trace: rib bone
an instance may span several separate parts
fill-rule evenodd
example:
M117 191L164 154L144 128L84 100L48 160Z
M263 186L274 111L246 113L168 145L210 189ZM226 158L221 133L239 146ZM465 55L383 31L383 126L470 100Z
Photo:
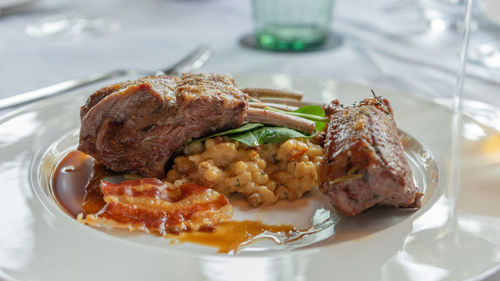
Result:
M265 97L277 98L284 99L289 99L299 101L301 100L303 96L299 93L287 90L268 89L266 88L245 88L240 90L252 97L260 98Z
M286 105L286 104L271 103L257 102L249 102L249 107L265 109L266 107L278 109L284 111L290 112L295 110L299 108L298 107Z
M251 122L261 123L273 125L286 127L290 128L310 134L314 132L315 128L315 122L299 117L293 116L270 110L262 109L249 106L247 113L246 121Z

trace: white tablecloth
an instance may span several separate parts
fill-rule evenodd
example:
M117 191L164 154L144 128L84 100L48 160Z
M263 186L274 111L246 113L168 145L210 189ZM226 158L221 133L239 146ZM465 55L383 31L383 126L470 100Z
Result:
M90 74L120 68L160 69L173 63L201 42L214 48L215 54L201 71L236 74L247 73L282 73L312 77L322 77L354 82L395 89L430 99L450 101L456 82L457 57L460 43L460 34L429 33L421 19L417 8L391 9L396 0L373 1L365 0L340 0L336 2L332 30L342 38L342 44L337 48L317 52L291 53L267 52L243 47L239 43L240 37L251 32L253 27L250 0L211 0L183 1L151 0L75 1L75 6L79 14L104 17L116 21L121 25L119 31L105 36L75 40L31 38L23 32L27 25L45 16L69 12L61 2L39 0L21 12L0 17L0 98ZM500 114L495 108L500 106L500 70L486 68L472 62L468 67L468 78L465 85L465 99L482 102L483 110L475 113L486 115L492 125L497 126L495 116ZM500 280L499 273L487 280ZM467 102L472 106L477 109L477 103Z
M158 69L174 62L197 44L204 43L213 47L216 53L202 71L233 73L283 73L307 76L317 76L394 88L429 98L449 97L453 94L460 36L456 34L451 36L426 32L425 26L419 18L417 9L389 12L385 9L394 1L337 1L334 13L333 30L342 37L343 43L339 48L319 52L297 53L273 53L244 48L237 42L241 36L250 32L253 27L250 1L233 0L189 1L173 1L157 0L137 1L125 0L100 2L95 0L75 3L80 14L105 17L121 23L120 31L106 36L73 41L60 39L38 39L27 36L24 32L26 25L46 16L69 11L52 2L40 0L34 7L24 13L8 15L0 19L0 80L3 86L0 97L5 97L65 80L79 77L89 74L119 68ZM500 96L498 92L500 71L471 64L468 72L473 74L466 84L466 98L482 101L500 107Z

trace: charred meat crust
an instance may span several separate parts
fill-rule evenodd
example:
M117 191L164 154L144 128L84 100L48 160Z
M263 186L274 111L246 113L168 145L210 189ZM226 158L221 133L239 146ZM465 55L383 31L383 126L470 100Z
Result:
M325 156L321 164L319 174L321 191L330 198L336 209L347 215L356 215L375 205L387 205L407 208L420 206L420 199L422 195L414 184L411 170L406 159L393 116L392 109L388 101L379 97L371 99L366 99L350 107L342 107L338 101L334 101L324 108L330 119L324 140Z
M119 172L134 171L146 176L160 178L164 176L166 164L171 155L192 138L197 138L219 130L226 130L240 126L245 118L248 105L248 97L238 89L231 78L225 75L207 74L184 74L180 77L166 76L153 76L117 84L99 90L91 96L81 110L81 124L79 150L89 154L110 169Z

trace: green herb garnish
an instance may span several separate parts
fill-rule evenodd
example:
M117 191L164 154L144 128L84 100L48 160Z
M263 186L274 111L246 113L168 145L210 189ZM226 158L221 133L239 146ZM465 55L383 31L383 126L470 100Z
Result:
M238 128L218 133L199 139L193 140L193 142L203 141L218 136L226 136L232 139L253 147L268 143L279 143L287 140L291 138L308 138L312 137L316 134L314 133L310 135L285 127L278 127L257 123L246 123ZM325 112L321 106L313 105L306 105L292 112L289 112L267 107L264 109L276 111L282 113L307 119L316 122L316 131L322 131L329 120L325 116Z
M218 136L224 136L228 135L241 133L253 130L265 126L264 124L256 123L246 123L244 124L238 128L222 132L217 133L200 139L193 140L192 142L204 141L211 138Z
M314 136L316 134L307 135L298 131L289 128L281 127L265 126L254 130L243 133L232 135L227 135L232 139L238 141L247 145L248 146L257 146L268 143L279 143L287 140L293 138L309 138Z

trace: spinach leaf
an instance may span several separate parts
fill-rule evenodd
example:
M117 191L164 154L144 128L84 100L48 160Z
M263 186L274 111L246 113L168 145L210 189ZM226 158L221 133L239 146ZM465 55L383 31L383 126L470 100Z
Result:
M316 130L318 131L322 131L327 124L328 120L328 118L326 118L326 115L323 108L321 106L315 105L308 105L300 107L293 112L305 114L322 117L322 120L315 120L311 119L309 120L315 121L316 125ZM308 117L304 117L304 118L309 119Z
M324 117L326 116L324 111L322 107L317 105L307 105L303 106L294 111L295 112L300 113L304 113L309 115L313 115L317 116Z
M287 140L291 138L309 138L314 136L316 134L308 135L304 134L300 132L289 128L281 127L274 127L267 126L250 131L234 135L229 135L229 137L233 139L245 144L249 146L258 146L262 144L271 143L279 143Z
M245 133L228 136L232 139L238 141L247 145L248 146L253 147L261 145L259 143L258 137L254 134L253 130Z
M212 138L218 136L224 136L228 135L241 133L253 130L257 128L265 126L263 125L265 124L255 123L246 123L244 124L238 128L222 132L217 133L203 138L193 140L192 142L204 141L210 138Z

